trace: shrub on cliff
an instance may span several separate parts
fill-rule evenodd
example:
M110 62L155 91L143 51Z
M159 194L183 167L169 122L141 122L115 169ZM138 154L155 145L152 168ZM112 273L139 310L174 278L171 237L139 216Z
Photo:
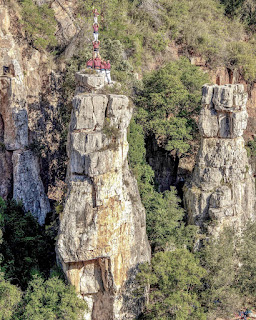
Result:
M48 4L44 4L40 6L36 5L33 0L21 0L22 12L22 22L26 30L28 39L30 40L37 49L43 49L55 47L57 45L57 41L55 35L57 27L57 23L54 16L54 11L50 8Z

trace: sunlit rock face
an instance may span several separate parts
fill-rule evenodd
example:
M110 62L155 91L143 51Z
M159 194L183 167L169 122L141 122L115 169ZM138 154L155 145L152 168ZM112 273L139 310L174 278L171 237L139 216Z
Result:
M0 2L0 177L0 196L5 199L13 197L15 200L22 201L26 211L30 211L37 219L40 224L44 223L47 213L50 212L50 205L40 175L39 162L37 156L29 149L30 142L28 137L34 133L30 125L38 120L29 114L29 104L35 103L39 98L39 91L42 80L38 71L41 63L43 59L43 55L36 50L28 47L25 41L20 42L18 35L19 31L15 26L16 17L14 12Z
M127 129L131 119L132 113L128 98L122 95L107 95L95 93L83 93L90 83L96 91L100 80L97 76L78 74L77 79L77 85L76 94L73 100L73 105L68 142L69 165L67 178L69 186L64 211L60 218L60 229L57 244L57 254L69 281L76 287L77 291L88 302L89 310L85 315L85 319L103 320L122 319L134 319L141 311L143 301L136 299L133 295L134 282L138 263L150 261L150 249L146 235L145 216L145 211L141 203L136 181L130 172L127 161L128 146L127 137Z
M207 226L207 230L211 233L216 234L226 226L233 226L239 229L249 220L254 220L255 194L255 183L242 136L247 124L248 115L246 109L247 95L244 91L243 85L224 85L220 86L216 85L212 86L204 85L202 93L202 108L199 119L199 128L201 136L201 143L191 182L186 184L184 188L184 202L189 215L190 222L198 225L203 228Z

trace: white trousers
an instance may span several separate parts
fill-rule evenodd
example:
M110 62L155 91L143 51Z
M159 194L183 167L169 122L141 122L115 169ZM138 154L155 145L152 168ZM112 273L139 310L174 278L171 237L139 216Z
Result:
M97 20L97 16L94 16L94 23L98 23Z
M108 84L112 83L111 82L111 79L110 70L106 70L106 76Z
M98 41L98 32L94 32L93 34L94 38L94 41Z

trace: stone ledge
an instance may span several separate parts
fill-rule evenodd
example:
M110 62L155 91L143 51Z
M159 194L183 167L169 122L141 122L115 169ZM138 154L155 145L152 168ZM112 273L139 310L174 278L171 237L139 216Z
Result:
M83 70L81 71L76 73L75 78L76 82L76 86L79 87L89 90L95 89L98 90L104 87L105 83L105 76L102 74L90 74L85 72L87 71Z

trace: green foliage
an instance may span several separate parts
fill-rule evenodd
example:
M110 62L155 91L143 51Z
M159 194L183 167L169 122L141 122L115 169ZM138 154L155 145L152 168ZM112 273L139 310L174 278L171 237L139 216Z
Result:
M7 279L11 279L12 284L17 284L24 289L27 285L31 278L33 273L40 271L43 275L48 276L51 268L54 266L55 262L54 243L54 239L41 227L30 213L24 213L22 205L12 201L6 203L0 198L0 214L2 218L0 229L1 228L3 235L2 243L0 246L0 251L3 257L1 268L4 272Z
M242 240L239 243L238 249L239 259L241 266L238 271L237 284L242 294L246 295L255 302L256 300L256 223L249 222L246 227L246 229L243 234Z
M192 127L195 127L195 123L192 117L199 112L200 108L201 90L202 85L208 81L208 76L201 71L196 67L191 65L187 59L183 58L176 62L172 62L160 69L152 72L145 76L143 80L143 88L139 90L136 96L136 103L139 108L137 115L137 119L144 129L146 134L151 134L153 133L158 143L168 151L174 150L180 154L187 152L189 148L189 142L192 138L191 133Z
M115 141L120 137L120 130L116 127L115 126L110 124L110 118L105 118L105 120L103 128L103 133L108 137L106 138L111 139Z
M202 287L201 280L206 272L200 265L199 262L192 253L185 249L176 249L175 251L167 252L162 252L156 253L152 259L151 264L142 264L137 278L142 287L149 285L151 287L149 299L150 299L149 303L146 308L144 319L165 320L169 319L186 320L191 319L204 320L206 317L200 305L197 292Z
M256 157L256 139L248 141L247 145L246 149L247 148L249 158L250 157Z
M22 8L22 21L28 36L29 40L33 42L33 44L36 48L40 50L54 47L58 44L55 36L55 34L57 27L57 23L54 17L54 11L50 8L48 4L44 4L40 6L36 5L32 0L22 0L21 4Z
M189 247L193 246L193 242L195 238L196 227L192 226L185 227L183 220L185 214L183 209L180 206L180 202L173 187L170 191L162 193L157 192L154 182L154 173L151 167L146 161L146 153L143 129L140 124L136 123L134 119L132 119L128 136L129 146L129 162L134 174L137 179L142 202L146 210L147 228L148 237L153 251L185 245Z
M44 279L37 275L36 274L30 282L23 300L23 304L20 311L19 318L21 320L43 320L47 319L52 320L58 319L69 320L76 320L80 319L82 312L86 310L87 307L85 302L81 299L77 298L74 287L66 285L63 281L57 277L52 277L45 281Z
M14 313L16 312L17 308L22 296L22 294L21 290L4 279L3 273L0 273L0 320L11 320Z
M208 313L208 319L216 319L216 317L227 317L238 308L241 308L242 298L244 295L236 285L238 266L238 257L236 251L237 240L233 229L225 229L217 239L210 239L201 253L201 259L203 267L207 270L207 275L204 280L205 286L206 289L202 292L202 303L205 307Z
M223 3L225 8L225 12L228 16L233 18L236 17L240 17L240 20L245 23L248 27L248 30L255 32L256 30L256 4L254 0L221 0L221 3Z

